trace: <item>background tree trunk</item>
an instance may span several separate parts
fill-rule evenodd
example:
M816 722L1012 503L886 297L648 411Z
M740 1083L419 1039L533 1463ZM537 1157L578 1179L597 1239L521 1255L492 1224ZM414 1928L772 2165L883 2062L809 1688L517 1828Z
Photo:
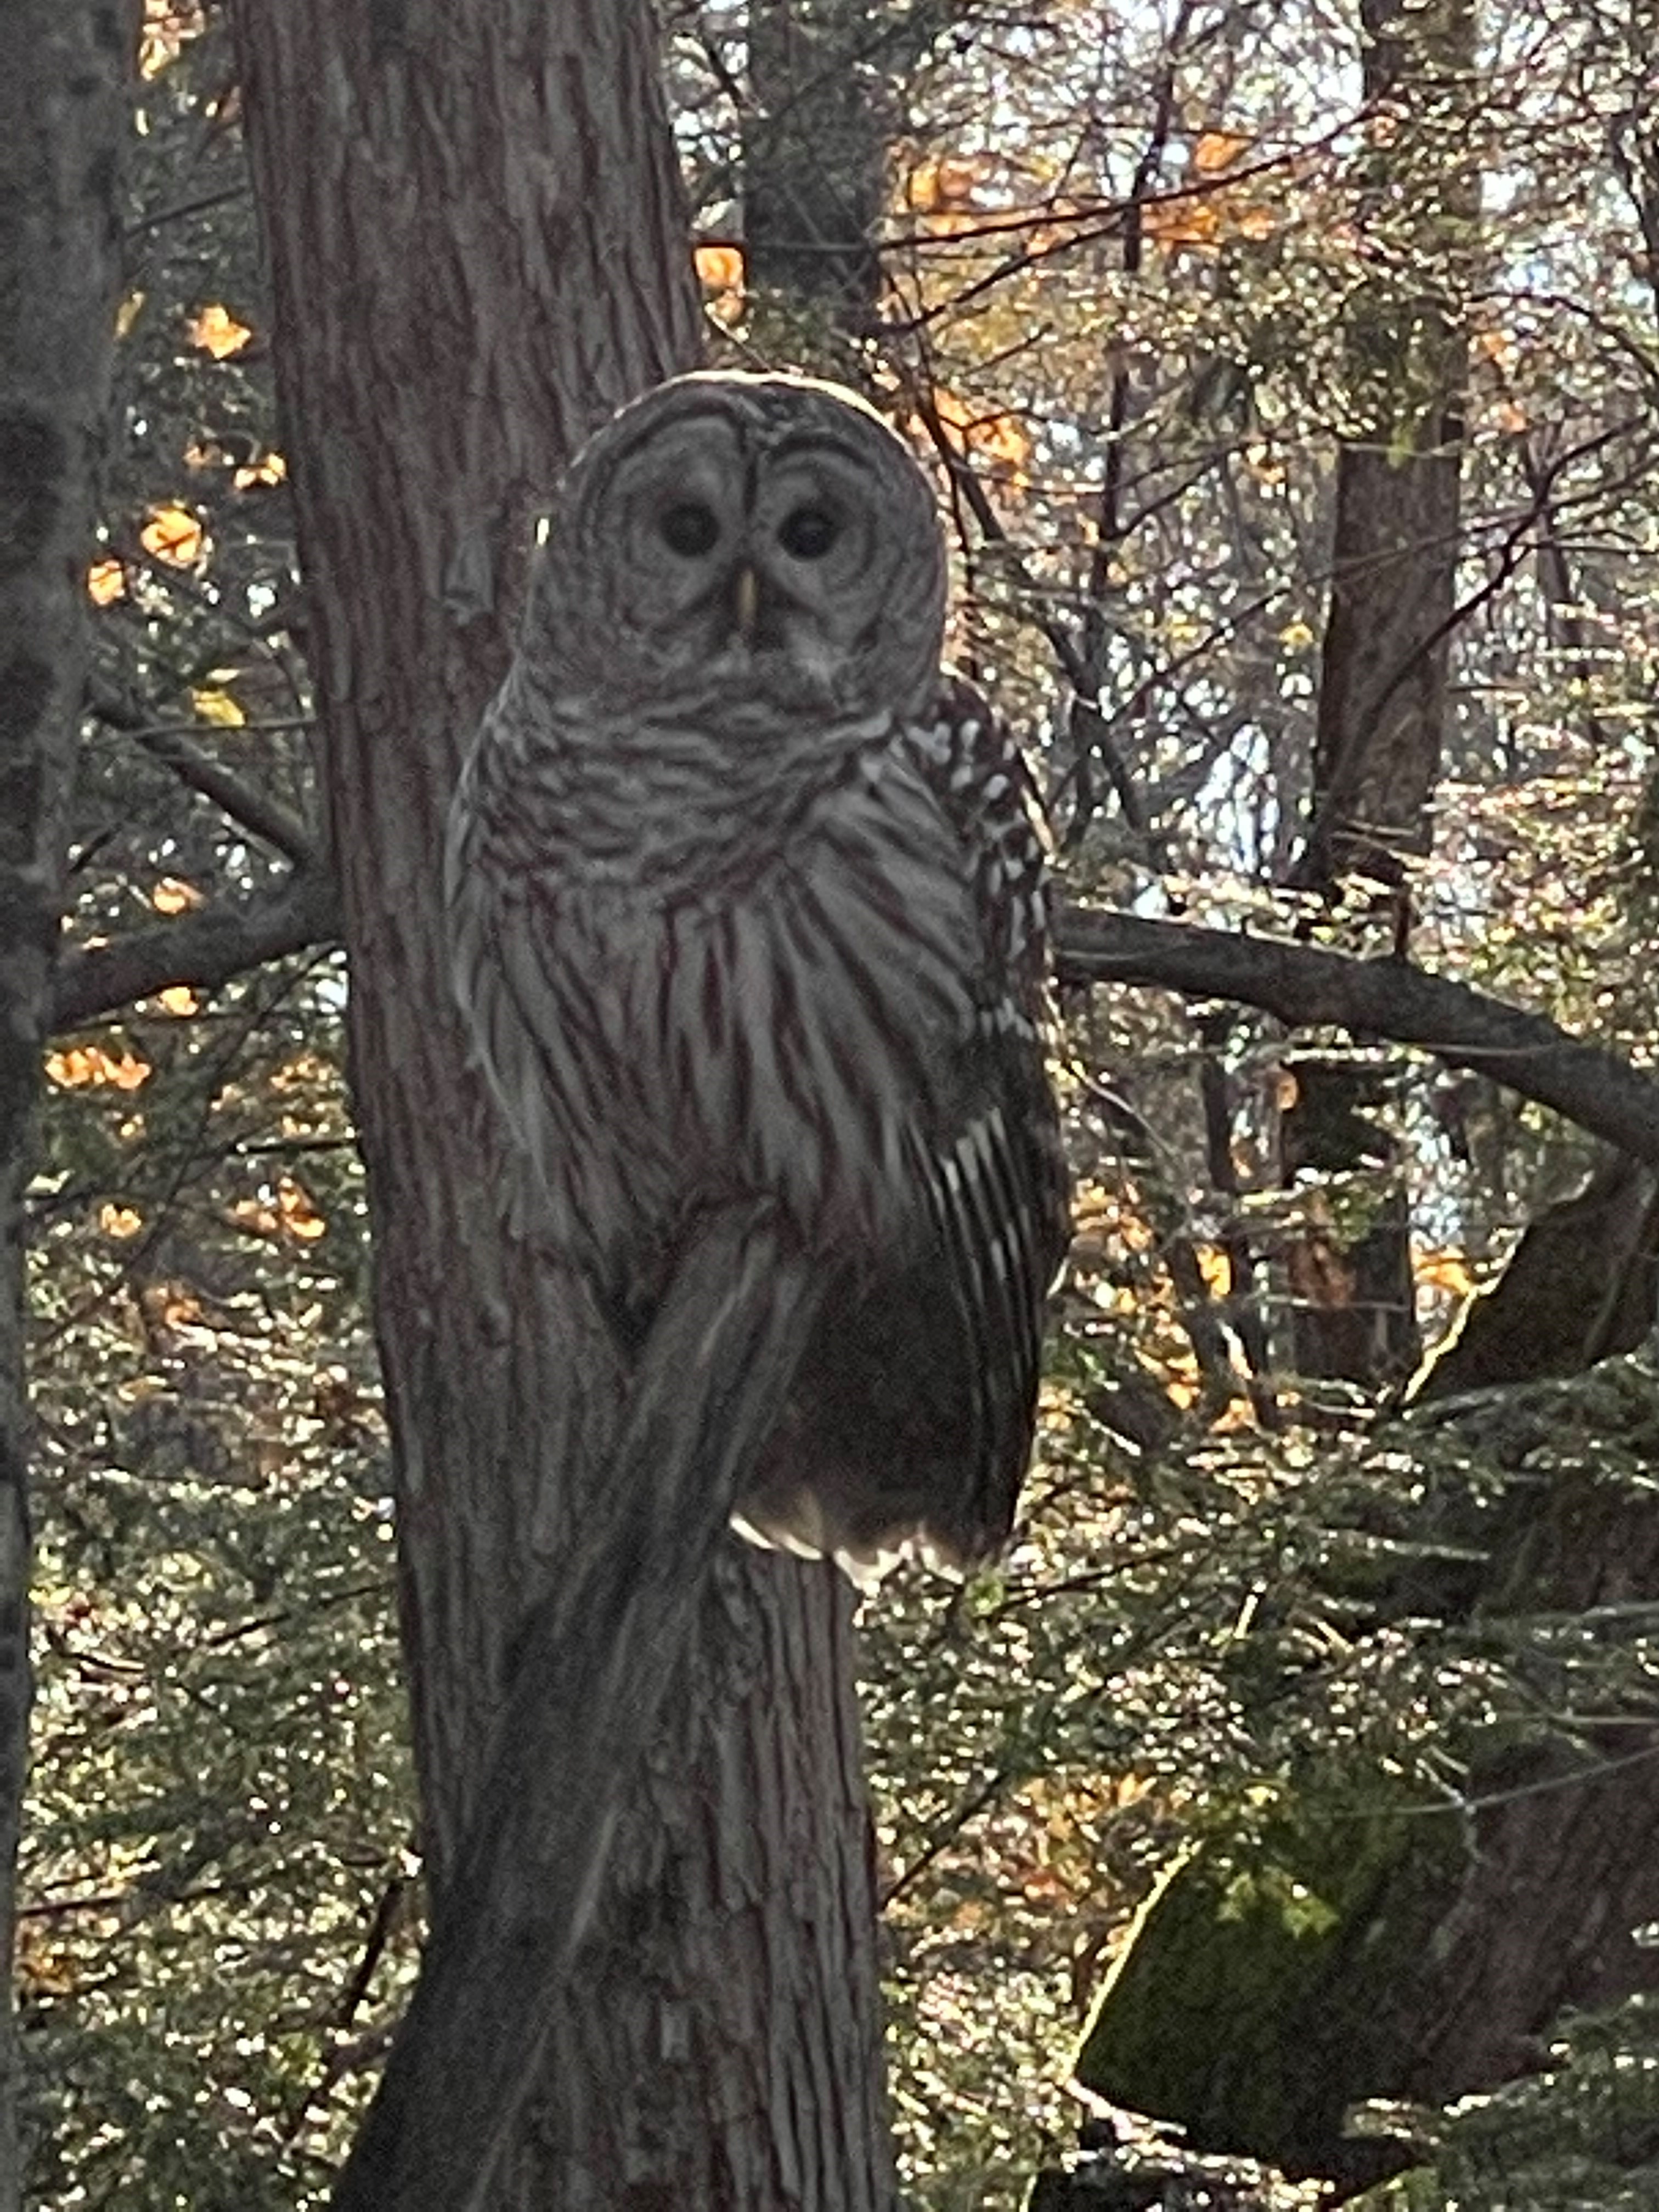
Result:
M1399 887L1407 857L1428 851L1431 801L1440 775L1458 558L1462 397L1468 364L1449 271L1469 251L1478 216L1478 178L1458 125L1474 95L1476 35L1472 0L1364 1L1363 79L1376 144L1369 209L1380 272L1350 302L1346 349L1355 427L1339 447L1330 598L1322 652L1312 825L1294 877L1300 886L1329 893L1351 874ZM1386 1124L1391 1073L1386 1062L1304 1054L1295 1063L1295 1097L1284 1118L1283 1167L1287 1182L1305 1168L1355 1180L1352 1218L1316 1223L1288 1249L1294 1364L1302 1374L1366 1383L1401 1382L1420 1361L1406 1197L1389 1183L1400 1151ZM1444 295L1402 287L1393 270L1406 241L1392 234L1403 224L1412 250L1408 267L1447 266Z
M376 1316L398 1463L403 1606L428 1864L439 1902L486 1763L518 1623L577 1556L583 1489L602 1472L617 1406L615 1363L578 1283L498 1228L499 1139L450 1005L438 902L444 810L465 744L504 665L530 519L574 444L620 401L696 356L698 315L649 7L605 0L292 0L278 9L245 2L238 12L252 158L276 298L276 363L301 529L329 798L352 961L351 1042L357 1112L376 1218ZM501 2201L524 2205L872 2212L893 2194L881 2083L872 1902L846 1594L833 1571L750 1555L734 1544L705 1605L696 1650L651 1772L611 1850L610 1893L546 2052L540 2095Z
M121 259L121 167L137 14L129 0L21 0L7 15L6 67L0 74L0 1948L12 1956L15 1869L30 1692L28 1634L27 1411L22 1356L24 1200L33 1165L34 1115L59 928L65 809L87 673L86 572L90 555L95 459L104 427ZM10 2004L0 2008L0 2209L20 2202L17 2050Z
M884 203L887 155L896 111L891 9L880 0L750 0L748 14L748 59L753 104L744 136L742 181L746 271L750 285L782 292L793 303L820 309L835 328L854 333L871 327L882 281L875 235Z

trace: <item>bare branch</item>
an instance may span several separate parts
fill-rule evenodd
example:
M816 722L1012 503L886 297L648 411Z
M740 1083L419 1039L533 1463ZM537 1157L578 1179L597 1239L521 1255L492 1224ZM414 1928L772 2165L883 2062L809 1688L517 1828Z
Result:
M1423 1048L1449 1065L1479 1071L1638 1158L1659 1165L1659 1082L1603 1048L1577 1040L1553 1022L1393 957L1358 959L1282 940L1073 906L1062 916L1058 936L1060 977L1073 985L1113 981L1254 1006L1296 1027L1331 1027Z
M49 1027L55 1035L79 1028L173 985L211 988L276 957L339 941L342 927L335 884L319 870L296 870L276 890L245 902L222 901L114 943L66 957L59 964L52 1000Z
M319 856L316 840L303 819L236 772L222 765L191 738L183 726L155 724L137 707L106 685L95 681L88 685L88 705L98 719L133 739L192 790L209 799L241 827L275 848L302 872L316 869Z

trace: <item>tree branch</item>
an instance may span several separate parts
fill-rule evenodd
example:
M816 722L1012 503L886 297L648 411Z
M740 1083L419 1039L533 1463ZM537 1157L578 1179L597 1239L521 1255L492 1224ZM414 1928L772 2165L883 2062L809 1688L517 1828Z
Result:
M302 872L316 868L319 856L316 840L302 818L240 775L217 761L180 726L157 724L107 686L95 681L88 686L88 704L98 719L133 739L192 790L213 803L240 826L273 846Z
M1639 1158L1659 1165L1659 1082L1603 1048L1577 1040L1553 1022L1393 957L1359 959L1286 941L1072 906L1062 915L1057 937L1060 981L1082 985L1113 981L1254 1006L1296 1027L1333 1027L1425 1048L1449 1065L1478 1071Z
M52 997L49 1027L53 1035L78 1029L170 985L216 988L266 961L340 939L342 927L335 885L320 870L297 870L273 891L244 902L222 901L114 943L69 956L59 963Z

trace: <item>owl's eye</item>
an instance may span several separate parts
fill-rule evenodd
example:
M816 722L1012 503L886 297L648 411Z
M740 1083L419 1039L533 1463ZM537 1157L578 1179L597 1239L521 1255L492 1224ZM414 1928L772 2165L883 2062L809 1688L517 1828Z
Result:
M674 553L690 559L705 555L714 548L720 535L719 520L710 508L698 501L679 501L670 507L660 517L659 526L662 539Z
M841 526L837 517L822 507L803 504L787 515L779 527L778 539L786 552L799 560L813 561L825 556L838 538Z

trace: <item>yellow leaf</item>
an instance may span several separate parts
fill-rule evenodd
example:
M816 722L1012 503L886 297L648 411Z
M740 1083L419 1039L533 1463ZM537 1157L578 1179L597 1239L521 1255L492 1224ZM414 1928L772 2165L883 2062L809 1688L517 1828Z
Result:
M106 1202L100 1209L98 1218L99 1225L105 1234L118 1239L127 1239L138 1233L143 1224L143 1216L134 1209Z
M191 689L190 698L197 714L204 720L222 726L233 727L243 726L246 719L243 710L233 696L224 690L209 687Z
M194 563L202 552L205 535L201 522L190 510L175 504L163 504L149 507L147 519L139 533L140 543L153 557L168 565L188 567Z
M1314 643L1314 632L1307 623L1298 617L1287 623L1279 635L1280 643L1291 650L1303 650Z
M136 289L125 296L118 307L115 327L117 339L125 339L131 331L145 302L146 294L143 289Z
M144 0L143 23L140 43L139 63L141 75L147 80L153 79L176 59L186 40L198 34L204 27L201 10L187 0Z
M159 1002L168 1014L181 1018L193 1016L198 1010L199 1003L194 992L190 987L182 985L165 988L157 995Z
M110 1086L124 1091L136 1090L146 1081L152 1071L149 1065L137 1059L129 1048L125 1048L118 1061L98 1044L87 1044L46 1054L45 1067L48 1079L59 1088Z
M150 899L155 910L166 915L175 915L205 903L204 895L193 886L179 878L169 876L161 878L152 890Z
M252 329L236 320L222 303L206 305L186 325L191 342L216 360L229 358L243 349L253 336Z
M987 156L948 155L921 162L911 172L906 184L906 197L909 205L921 213L970 207L979 184L993 166Z
M284 481L287 475L285 458L273 449L252 464L234 470L232 482L236 489L246 489L255 485L274 486Z
M88 594L96 605L106 606L125 597L127 591L124 564L117 558L110 557L94 562L88 572Z

